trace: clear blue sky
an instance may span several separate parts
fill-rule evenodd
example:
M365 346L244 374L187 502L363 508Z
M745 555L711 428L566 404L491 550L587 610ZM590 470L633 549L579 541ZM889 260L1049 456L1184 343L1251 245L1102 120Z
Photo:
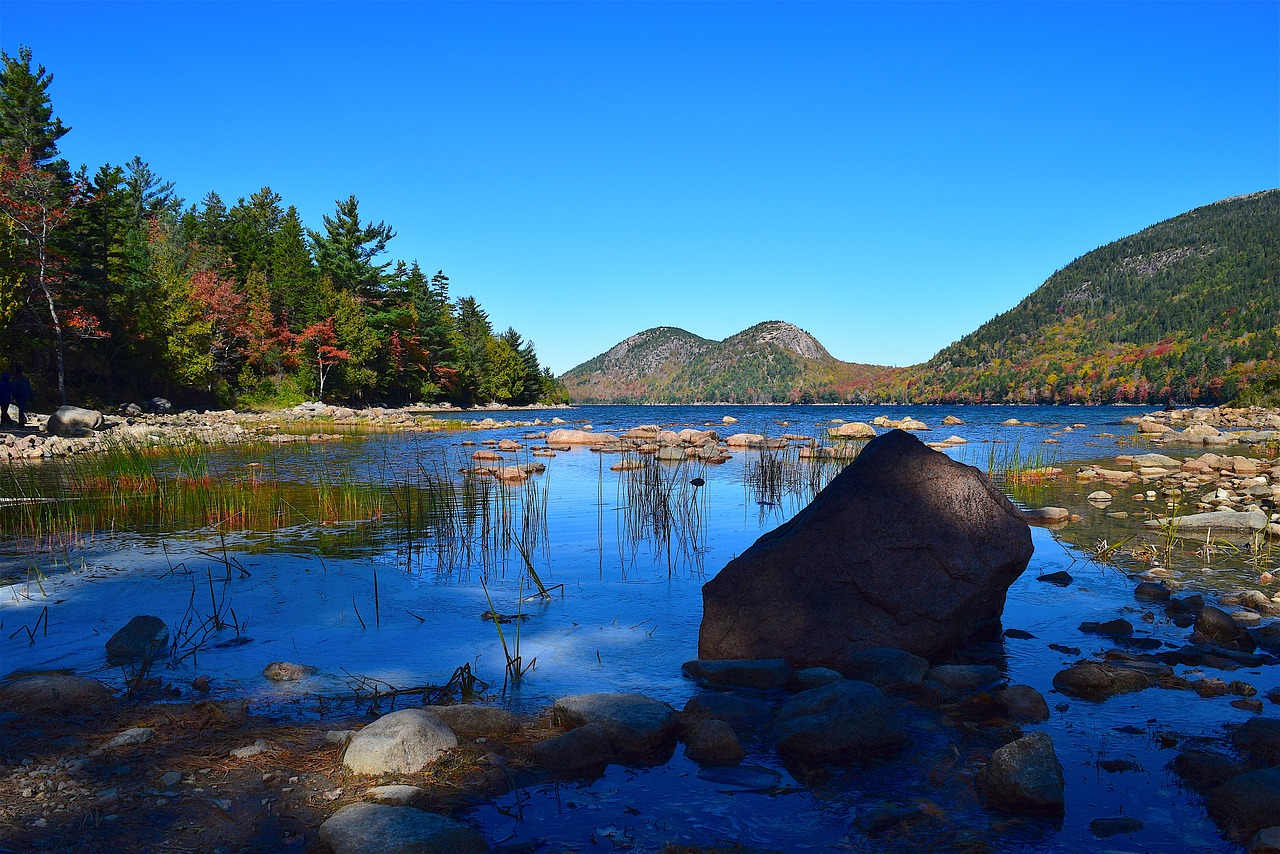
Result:
M315 228L340 196L358 195L364 215L397 228L390 254L451 275L454 295L479 298L499 330L514 324L557 374L647 327L672 324L718 340L766 318L796 322L845 360L890 364L917 363L1027 295L1055 270L1088 250L1204 203L1280 185L1280 3L518 3L74 3L0 1L0 47L12 54L24 43L53 74L54 109L73 129L61 145L72 164L123 163L137 153L192 203L214 189L229 203L269 184Z

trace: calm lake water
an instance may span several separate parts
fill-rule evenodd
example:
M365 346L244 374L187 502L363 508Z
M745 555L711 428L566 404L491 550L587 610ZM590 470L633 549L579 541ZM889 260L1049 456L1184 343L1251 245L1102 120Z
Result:
M637 690L681 708L697 689L680 675L680 664L696 655L702 585L734 556L805 505L812 485L798 475L778 490L758 488L759 452L739 452L725 465L663 468L678 514L664 539L641 514L627 474L608 470L620 457L579 448L558 455L495 511L525 545L538 575L555 592L548 602L520 601L533 591L518 550L472 542L471 552L442 550L433 539L408 540L390 519L292 525L275 531L238 531L220 538L208 529L98 532L51 553L0 555L0 674L66 668L122 687L125 673L104 663L104 641L135 614L155 614L173 629L216 609L240 627L224 629L157 675L184 690L196 676L208 675L216 697L250 697L255 708L295 715L354 712L355 686L370 679L396 687L442 685L464 663L502 694L504 659L498 631L479 615L490 609L519 618L519 655L536 666L500 700L518 711L537 711L565 694ZM1052 675L1078 657L1051 651L1049 643L1077 647L1084 657L1111 645L1077 630L1081 621L1127 616L1144 635L1180 646L1188 634L1132 600L1133 581L1043 529L1035 529L1032 565L1010 590L1004 625L1034 634L975 652L1002 665L1011 681L1039 688L1055 712L1041 728L1053 736L1067 777L1067 816L1061 825L1010 826L930 783L927 773L968 743L921 715L911 721L915 747L900 759L797 780L762 743L750 746L754 777L709 779L680 752L656 769L617 768L592 783L533 786L463 817L482 824L490 841L548 839L584 851L649 850L668 840L709 845L719 841L795 850L879 850L857 827L857 817L878 803L935 799L957 826L970 827L997 850L1108 851L1231 850L1207 819L1199 799L1180 788L1165 764L1174 756L1161 732L1176 731L1179 743L1222 736L1225 726L1250 714L1188 692L1152 689L1094 704L1052 693ZM605 431L648 423L736 432L822 436L832 420L916 417L933 428L922 439L967 438L950 455L985 469L993 449L1063 462L1110 457L1133 449L1121 418L1142 411L1125 407L654 407L593 407L509 415L524 420L557 416ZM360 436L335 444L216 451L211 468L241 469L256 462L282 480L335 476L385 490L465 467L473 450L460 442L523 437L534 427L490 431ZM1088 820L1122 814L1145 821L1142 832L1098 841L1088 832ZM279 659L313 665L319 674L300 683L272 684L261 677L263 665ZM1247 680L1263 691L1277 684L1276 667L1214 675ZM1065 589L1035 581L1036 576L1067 568L1077 581ZM1107 774L1097 761L1129 759L1136 770ZM47 606L48 628L30 643L27 632ZM508 646L516 642L516 621L503 626ZM964 426L941 426L948 413L964 419ZM1001 426L1010 417L1039 426ZM510 455L513 462L530 461L527 450Z

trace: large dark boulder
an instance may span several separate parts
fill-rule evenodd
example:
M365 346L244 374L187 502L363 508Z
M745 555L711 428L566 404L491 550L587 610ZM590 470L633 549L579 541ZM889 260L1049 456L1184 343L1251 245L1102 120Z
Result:
M1024 571L1032 553L1031 530L1011 502L980 472L929 448L907 432L894 430L869 442L860 455L793 519L762 537L703 587L704 611L699 640L699 659L785 658L794 666L826 665L839 669L852 652L877 647L893 647L926 656L963 643L982 627L998 623L1009 585Z

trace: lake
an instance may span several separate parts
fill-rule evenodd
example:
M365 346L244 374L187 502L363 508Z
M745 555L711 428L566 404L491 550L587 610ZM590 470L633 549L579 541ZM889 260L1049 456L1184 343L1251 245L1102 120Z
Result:
M335 494L353 485L376 497L379 511L367 518L279 509L272 525L104 524L38 548L9 541L0 559L0 676L20 671L73 670L122 688L130 674L104 663L104 640L136 614L158 615L172 630L191 629L188 645L156 674L185 693L195 677L209 676L214 697L247 697L258 711L302 717L358 708L371 687L443 686L462 664L492 685L486 696L521 712L536 712L565 695L601 691L641 692L681 708L699 689L681 675L680 664L696 656L702 584L762 534L794 515L839 465L813 475L810 463L791 460L778 477L765 477L759 451L737 452L723 465L658 466L655 480L636 488L636 474L609 470L622 457L576 448L551 458L531 457L525 435L545 427L496 430L358 435L320 445L254 446L206 452L201 471L299 485L321 481ZM1003 624L1035 636L983 646L966 660L997 661L1011 682L1036 687L1055 711L1041 728L1053 736L1067 776L1065 821L1006 826L921 772L969 742L922 717L911 722L915 748L895 760L799 778L760 743L748 746L754 778L702 774L681 752L654 769L612 767L599 779L578 784L537 783L462 817L483 826L490 841L545 839L583 851L649 850L664 842L709 845L718 841L794 850L876 850L857 820L878 804L926 798L995 850L1229 850L1200 804L1168 771L1170 729L1179 743L1222 736L1224 724L1246 720L1251 713L1186 692L1153 689L1095 704L1052 693L1052 675L1079 657L1050 650L1048 644L1079 648L1083 657L1114 645L1077 629L1082 621L1142 616L1128 576L1057 533L1035 527L1032 564L1010 590ZM925 442L957 435L969 441L946 452L983 470L994 460L1070 461L1108 458L1133 449L1130 407L646 406L482 414L592 424L597 432L648 424L739 432L824 436L831 422L913 417L930 425ZM511 462L545 462L546 471L510 488L494 484L468 504L422 509L445 478L460 483L476 441L521 440ZM1121 814L1144 820L1144 830L1099 842L1088 830L1089 819ZM270 683L261 676L264 664L282 660L314 666L318 673L299 683ZM1187 636L1157 612L1141 633L1178 646ZM517 685L505 679L504 642L510 655L516 643L528 671ZM1278 682L1275 667L1233 673L1264 691ZM1077 581L1065 589L1036 581L1036 577L1067 568ZM1056 502L1082 490L1066 481L1034 496ZM190 461L165 458L153 465L179 478ZM1098 761L1128 759L1134 769L1108 774ZM215 614L223 628L196 636L193 627ZM526 557L551 598L538 600ZM47 624L32 637L20 627L35 625L47 607ZM1220 588L1230 579L1204 577L1205 590ZM58 464L45 464L42 479L55 476ZM511 618L498 627L484 611ZM947 414L966 424L942 427ZM1011 417L1037 426L1005 426Z

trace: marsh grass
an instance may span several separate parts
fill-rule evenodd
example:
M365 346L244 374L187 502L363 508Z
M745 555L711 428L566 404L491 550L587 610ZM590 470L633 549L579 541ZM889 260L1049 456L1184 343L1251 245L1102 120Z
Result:
M276 465L275 450L266 445L252 450L255 460L240 466L228 461L243 459L243 454L219 457L225 464L219 469L207 447L194 445L159 449L120 441L101 454L76 457L54 463L31 463L9 466L0 472L0 532L20 549L32 553L64 550L98 534L119 532L230 531L270 531L302 523L334 524L338 522L377 520L383 513L381 487L359 482L350 466L321 451L312 451L305 479L286 479Z
M707 492L700 487L706 483L707 466L687 459L672 464L646 458L640 468L617 472L618 542L620 557L625 568L629 557L633 563L642 546L647 545L654 556L666 562L669 577L681 566L691 565L696 569L701 568L701 557L707 546L708 533L707 510ZM603 493L604 470L601 466L600 492Z

